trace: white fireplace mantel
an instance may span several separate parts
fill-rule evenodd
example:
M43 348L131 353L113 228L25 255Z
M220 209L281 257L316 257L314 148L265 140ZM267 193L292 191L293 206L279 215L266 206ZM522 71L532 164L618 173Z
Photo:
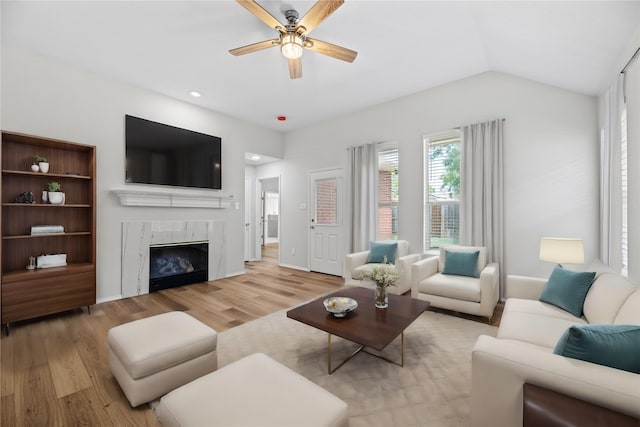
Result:
M142 188L128 189L113 189L110 191L117 196L122 206L168 207L203 208L214 208L221 209L228 208L234 201L233 196L225 196L217 194L211 194L204 192L200 193L179 191L169 191L151 190Z

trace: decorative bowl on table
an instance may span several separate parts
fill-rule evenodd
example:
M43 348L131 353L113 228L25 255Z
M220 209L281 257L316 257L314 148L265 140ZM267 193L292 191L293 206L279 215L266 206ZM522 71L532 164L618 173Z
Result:
M351 298L345 297L331 297L324 300L323 303L326 310L333 314L334 317L344 317L350 312L356 309L358 305L357 301Z

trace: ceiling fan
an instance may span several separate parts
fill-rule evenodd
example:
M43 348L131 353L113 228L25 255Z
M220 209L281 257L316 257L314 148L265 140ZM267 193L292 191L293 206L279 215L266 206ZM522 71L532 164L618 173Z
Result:
M300 19L297 11L288 9L284 12L287 24L283 25L272 15L254 0L235 0L258 18L278 32L278 38L267 40L233 49L229 51L232 55L238 56L277 46L280 46L281 52L288 60L290 79L302 78L302 64L301 60L302 52L306 49L344 61L353 62L357 56L357 52L337 45L308 37L307 35L343 4L344 0L318 0L307 13Z

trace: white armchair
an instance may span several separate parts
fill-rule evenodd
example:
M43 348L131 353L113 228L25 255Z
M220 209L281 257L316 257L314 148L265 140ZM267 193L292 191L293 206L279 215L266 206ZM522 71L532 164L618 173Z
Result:
M440 255L420 260L412 265L411 282L411 297L429 301L432 307L437 307L469 314L491 318L499 298L499 268L497 263L486 264L487 252L486 247L448 245L440 248ZM456 252L473 252L478 251L477 266L478 277L442 273L445 269L445 250Z
M396 285L388 288L388 293L401 294L408 292L411 288L411 265L422 257L420 254L409 254L409 242L405 240L397 240L398 243L394 265L401 273ZM369 287L374 286L370 280L361 278L363 273L370 270L375 266L380 264L371 263L367 263L370 251L367 250L346 255L344 277L346 286L360 286Z

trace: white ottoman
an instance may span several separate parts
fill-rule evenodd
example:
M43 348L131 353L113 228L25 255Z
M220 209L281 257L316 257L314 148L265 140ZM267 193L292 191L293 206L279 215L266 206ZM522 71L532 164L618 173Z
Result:
M186 313L176 311L162 314L120 325L109 330L108 337L110 369L132 406L137 406L157 398L176 388L217 369L217 332Z
M348 426L347 404L329 392L262 353L257 353L239 360L177 389L162 398L156 412L163 427L213 427L217 426L232 427L264 427L268 426L289 427L307 427L324 426L339 427Z

